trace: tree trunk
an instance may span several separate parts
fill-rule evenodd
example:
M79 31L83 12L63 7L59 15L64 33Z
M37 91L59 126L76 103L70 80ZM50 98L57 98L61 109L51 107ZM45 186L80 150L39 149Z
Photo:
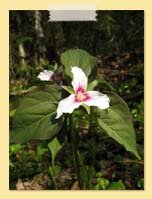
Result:
M24 68L25 64L26 66L25 56L26 56L23 44L20 42L18 46L19 52L20 65Z
M36 47L35 60L35 64L38 65L42 64L45 58L45 55L46 49L44 45L44 36L43 29L41 23L41 15L40 11L35 11L34 15L35 19L35 25L36 41L35 43Z

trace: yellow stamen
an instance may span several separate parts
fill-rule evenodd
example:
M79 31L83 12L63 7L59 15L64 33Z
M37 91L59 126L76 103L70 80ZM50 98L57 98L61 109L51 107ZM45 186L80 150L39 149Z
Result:
M82 92L78 92L76 96L77 101L82 102L85 98L84 94Z

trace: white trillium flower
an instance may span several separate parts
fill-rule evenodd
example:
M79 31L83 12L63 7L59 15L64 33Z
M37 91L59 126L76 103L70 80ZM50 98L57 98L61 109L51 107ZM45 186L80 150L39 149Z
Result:
M63 113L71 113L81 105L84 104L90 106L95 106L100 108L101 109L107 109L109 106L110 100L108 96L97 91L87 91L88 78L87 77L81 68L74 66L71 71L73 73L73 77L72 84L74 91L74 93L59 102L57 109L57 114L56 119L57 119L63 115Z
M44 81L48 81L52 80L52 76L54 73L54 72L49 70L45 70L41 72L40 72L38 76L37 76L40 80Z

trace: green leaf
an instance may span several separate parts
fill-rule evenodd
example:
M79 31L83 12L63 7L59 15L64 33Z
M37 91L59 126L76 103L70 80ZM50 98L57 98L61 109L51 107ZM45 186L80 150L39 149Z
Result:
M60 99L60 95L58 92L58 95L52 91L52 92L37 91L37 92L27 95L20 105L16 111L14 116L13 119L13 129L10 136L11 142L20 143L24 143L30 140L34 139L38 139L42 140L47 139L52 139L56 136L62 125L62 121L61 120L57 120L55 119L56 113L56 105L53 103L57 103L57 101L55 101Z
M95 189L98 190L105 190L109 184L109 180L105 178L101 178L97 179L97 185L95 185Z
M135 134L133 126L132 119L129 109L127 105L123 99L114 93L112 92L107 92L108 95L110 99L110 106L109 108L105 110L97 109L98 118L97 119L99 125L108 135L109 136L125 147L126 150L132 152L139 160L140 158L140 157L137 151L136 144Z
M68 92L68 93L73 94L74 92L73 88L69 86L62 86L62 88Z
M9 150L10 148L10 153L13 154L17 154L20 150L24 148L24 146L19 144L12 144L11 146L10 144Z
M138 187L140 188L144 188L144 179L142 178L140 178L137 184Z
M13 117L15 113L16 109L14 109L10 111L9 114L10 117Z
M94 88L98 86L98 80L94 80L88 84L87 90L94 90Z
M108 190L125 190L126 188L124 184L120 179L118 182L113 182L108 186Z
M55 158L57 154L60 150L62 147L62 146L59 142L57 138L54 138L48 145L50 151L52 155L52 163L54 168L54 164Z
M49 166L49 173L50 173L52 180L53 178L55 182L57 176L61 171L62 170L61 166L57 165L53 167Z
M89 115L90 115L90 107L85 104L80 105L83 106Z
M44 155L47 151L48 153L48 148L45 147L41 144L39 144L37 148L37 153L36 154L39 160L41 157L42 155L43 157L43 153Z
M104 80L94 80L88 84L88 86L87 90L94 90L94 88L98 86L100 88L103 90L104 88L104 90L108 89L109 90L110 88L111 91L115 91L115 90L112 86L111 84Z
M94 65L95 65L96 59L96 58L90 55L90 54L83 50L79 49L71 49L73 50L69 50L61 54L61 63L64 65L65 69L65 73L70 77L72 77L71 68L73 66L77 66L83 69L83 70L87 76L89 76Z

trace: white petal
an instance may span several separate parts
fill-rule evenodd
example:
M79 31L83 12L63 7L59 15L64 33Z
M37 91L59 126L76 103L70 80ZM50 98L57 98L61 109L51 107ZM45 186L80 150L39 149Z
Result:
M59 102L57 109L57 114L56 119L60 117L63 113L71 113L75 110L73 109L77 109L82 103L83 102L75 102L75 94L71 94L71 95L64 99Z
M88 81L87 77L81 68L80 68L76 66L74 66L71 71L73 74L72 86L73 86L75 92L77 92L83 90L85 91L87 88Z
M49 70L45 70L41 72L40 72L38 76L37 76L40 80L44 81L48 81L52 79L51 78L54 72Z
M96 106L102 109L105 109L109 107L110 100L108 96L97 91L87 91L87 93L90 97L91 98L83 102L85 104L89 106Z

